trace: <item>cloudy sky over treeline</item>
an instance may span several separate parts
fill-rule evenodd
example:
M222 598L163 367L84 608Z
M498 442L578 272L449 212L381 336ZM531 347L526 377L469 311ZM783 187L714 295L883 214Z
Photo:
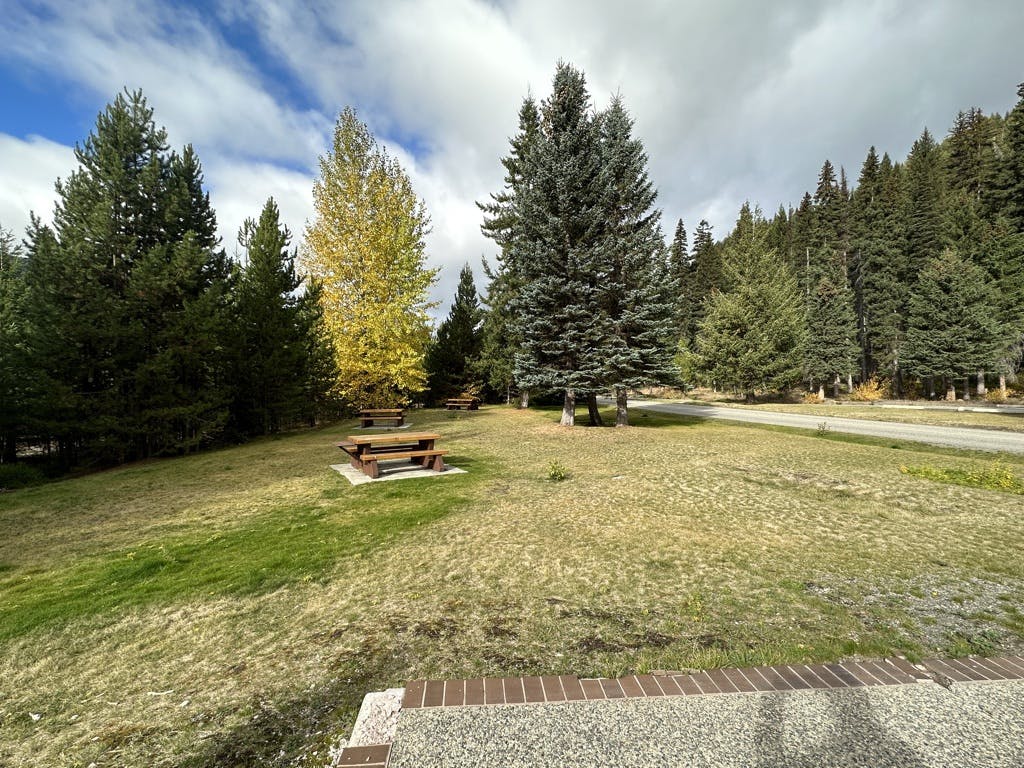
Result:
M61 2L13 0L0 15L0 224L21 236L32 209L46 221L52 216L54 180L74 170L73 145L88 136L98 112L122 89L142 88L174 148L191 142L199 153L226 249L233 253L239 225L273 195L297 243L312 211L312 183L341 108L350 104L389 150L400 158L432 215L429 262L444 269L434 298L449 301L462 263L473 263L482 290L479 258L495 250L480 234L476 201L501 188L504 156L523 96L546 97L557 60L566 60L584 71L597 109L619 92L636 121L635 133L645 142L668 235L682 216L690 232L702 217L711 221L719 238L729 230L744 199L772 212L812 189L824 158L844 167L853 182L870 144L900 160L926 125L940 139L960 109L1009 110L1024 75L1024 4L1017 0L900 2L881 0L751 2L747 0L596 2L439 0L147 2L124 0Z

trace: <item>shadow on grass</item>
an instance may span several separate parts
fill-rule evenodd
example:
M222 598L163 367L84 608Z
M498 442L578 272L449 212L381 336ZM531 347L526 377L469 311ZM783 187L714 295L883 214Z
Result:
M4 605L0 610L0 641L20 636L39 628L57 626L75 619L104 616L114 621L128 608L223 596L265 593L299 580L324 577L337 562L388 547L419 527L441 519L468 502L467 489L478 480L470 474L435 480L366 485L340 495L328 488L324 499L344 498L349 502L343 512L335 506L308 505L284 506L237 527L211 535L157 539L126 549L84 559L70 567L34 573L9 573L0 582ZM457 465L468 469L484 462L459 457Z
M634 407L629 409L629 427L654 428L681 427L692 427L707 423L709 419L691 416L649 411ZM577 410L575 428L616 428L616 411L614 407L602 407L598 409L604 424L600 427L590 426L585 404ZM532 410L548 414L552 422L558 423L562 410L560 406L530 406Z

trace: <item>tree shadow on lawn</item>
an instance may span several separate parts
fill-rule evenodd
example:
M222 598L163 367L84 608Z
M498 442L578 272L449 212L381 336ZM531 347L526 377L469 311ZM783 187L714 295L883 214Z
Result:
M659 412L647 411L633 406L629 411L629 427L652 429L675 427L693 427L708 423L710 419L686 415L681 415ZM615 428L616 412L614 407L601 407L599 411L603 422L602 428ZM585 401L582 406L577 406L576 421L575 426L579 428L595 428L590 426ZM550 414L552 422L558 423L562 410L560 406L531 406L531 409Z

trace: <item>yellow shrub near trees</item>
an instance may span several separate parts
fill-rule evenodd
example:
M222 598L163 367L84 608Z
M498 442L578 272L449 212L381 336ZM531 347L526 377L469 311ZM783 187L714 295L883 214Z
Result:
M325 325L333 346L338 376L334 393L354 407L380 407L408 401L409 394L422 390L427 382L422 359L429 340L428 291L438 272L425 266L424 239L429 230L429 217L400 164L383 150L350 107L340 114L334 133L332 150L320 159L320 173L313 190L315 218L306 228L302 254L304 269L323 285L321 300Z

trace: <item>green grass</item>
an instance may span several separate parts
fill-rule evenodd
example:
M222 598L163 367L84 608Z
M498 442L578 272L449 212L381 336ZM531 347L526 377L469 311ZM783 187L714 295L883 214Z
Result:
M1007 465L997 461L986 465L978 466L942 468L928 465L918 466L901 466L900 471L906 474L931 480L938 482L992 490L1011 494L1024 495L1024 481Z
M903 465L953 472L979 462L956 450L877 440L633 412L631 429L559 428L558 409L533 411L488 408L472 413L413 412L414 427L439 431L450 462L469 474L352 486L327 466L343 459L333 444L352 424L180 459L152 462L0 495L0 752L0 765L325 765L328 746L348 731L363 695L421 677L538 674L613 675L657 669L828 660L846 657L1020 651L1024 646L1021 497L988 488L935 481L899 471ZM1024 475L1024 458L1000 459L1015 476ZM550 481L552 464L564 479Z

